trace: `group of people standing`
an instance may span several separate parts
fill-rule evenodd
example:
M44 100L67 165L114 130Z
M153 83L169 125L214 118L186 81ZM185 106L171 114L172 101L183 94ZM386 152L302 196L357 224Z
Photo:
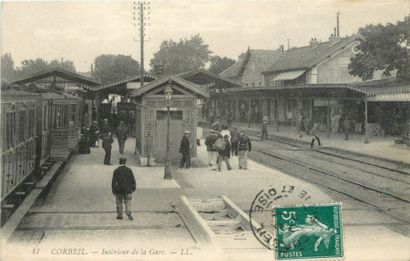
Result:
M104 165L111 165L111 157L112 143L114 142L113 135L113 129L109 123L108 119L104 119L103 123L100 128L95 120L87 130L88 141L89 147L99 147L99 141L101 138L101 145L105 152L104 161ZM115 134L118 140L119 148L119 153L122 154L124 153L125 142L128 136L128 129L126 125L122 120L119 124L115 130Z
M229 161L231 157L238 156L239 162L239 169L247 170L247 162L248 152L252 150L252 145L250 139L246 135L244 131L239 131L237 127L233 126L229 130L227 125L213 125L212 129L208 135L205 140L205 144L207 148L208 156L208 162L210 167L211 165L212 170L216 170L221 171L222 166L222 162L225 162L227 169L231 171L232 167Z

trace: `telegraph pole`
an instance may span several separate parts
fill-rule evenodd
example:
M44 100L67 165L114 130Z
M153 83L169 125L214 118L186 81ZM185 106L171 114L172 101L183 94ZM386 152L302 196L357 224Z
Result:
M144 53L145 31L145 27L149 25L149 23L145 20L149 20L150 10L150 2L140 1L138 2L134 2L134 21L138 20L138 24L134 24L138 28L140 39L139 38L140 44L140 87L143 87L144 83ZM137 16L135 12L136 9L138 9L138 18Z

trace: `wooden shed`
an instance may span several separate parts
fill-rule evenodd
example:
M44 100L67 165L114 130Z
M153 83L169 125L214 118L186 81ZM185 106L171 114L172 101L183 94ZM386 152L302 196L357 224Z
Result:
M128 95L134 98L137 107L136 120L136 152L140 158L141 165L152 165L156 162L164 162L166 155L167 117L167 102L165 98L164 90L167 86L171 88L173 92L170 102L170 151L172 162L177 162L181 156L179 152L180 143L186 129L191 132L192 157L195 158L197 151L196 145L197 109L199 105L199 100L205 98L209 97L208 92L202 89L200 86L174 75L170 75L154 81L139 89L133 91Z

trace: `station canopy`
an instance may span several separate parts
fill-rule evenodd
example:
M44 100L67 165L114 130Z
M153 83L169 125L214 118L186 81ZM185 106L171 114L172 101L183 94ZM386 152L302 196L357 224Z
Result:
M23 84L34 83L53 84L61 82L78 84L82 86L95 86L100 84L100 82L83 75L74 72L59 68L52 68L46 70L35 73L21 78L10 83L15 84ZM62 79L63 81L59 80Z
M295 70L297 71L292 71L284 72L280 73L273 78L272 80L276 81L285 80L293 80L299 77L304 73L307 71L305 70Z
M410 102L410 83L400 82L394 79L389 79L387 80L382 80L366 82L364 83L354 84L348 87L348 88L363 94L366 96L367 101L380 102Z
M102 84L95 86L85 86L84 89L94 94L99 93L105 94L109 93L112 94L125 95L129 92L140 87L139 86L141 80L141 76L137 74L137 76L128 77L124 79L113 81L108 83ZM156 79L153 75L149 74L145 74L144 77L144 85L149 84L149 82L151 82Z

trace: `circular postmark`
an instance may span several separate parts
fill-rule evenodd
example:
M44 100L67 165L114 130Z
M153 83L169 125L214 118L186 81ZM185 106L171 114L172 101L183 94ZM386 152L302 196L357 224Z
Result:
M278 205L291 204L300 204L309 203L311 199L311 195L304 189L293 185L270 185L268 188L260 190L256 195L252 202L249 212L250 226L253 234L258 241L266 248L272 250L276 250L277 245L276 232L277 227L275 223L275 214L274 207Z

